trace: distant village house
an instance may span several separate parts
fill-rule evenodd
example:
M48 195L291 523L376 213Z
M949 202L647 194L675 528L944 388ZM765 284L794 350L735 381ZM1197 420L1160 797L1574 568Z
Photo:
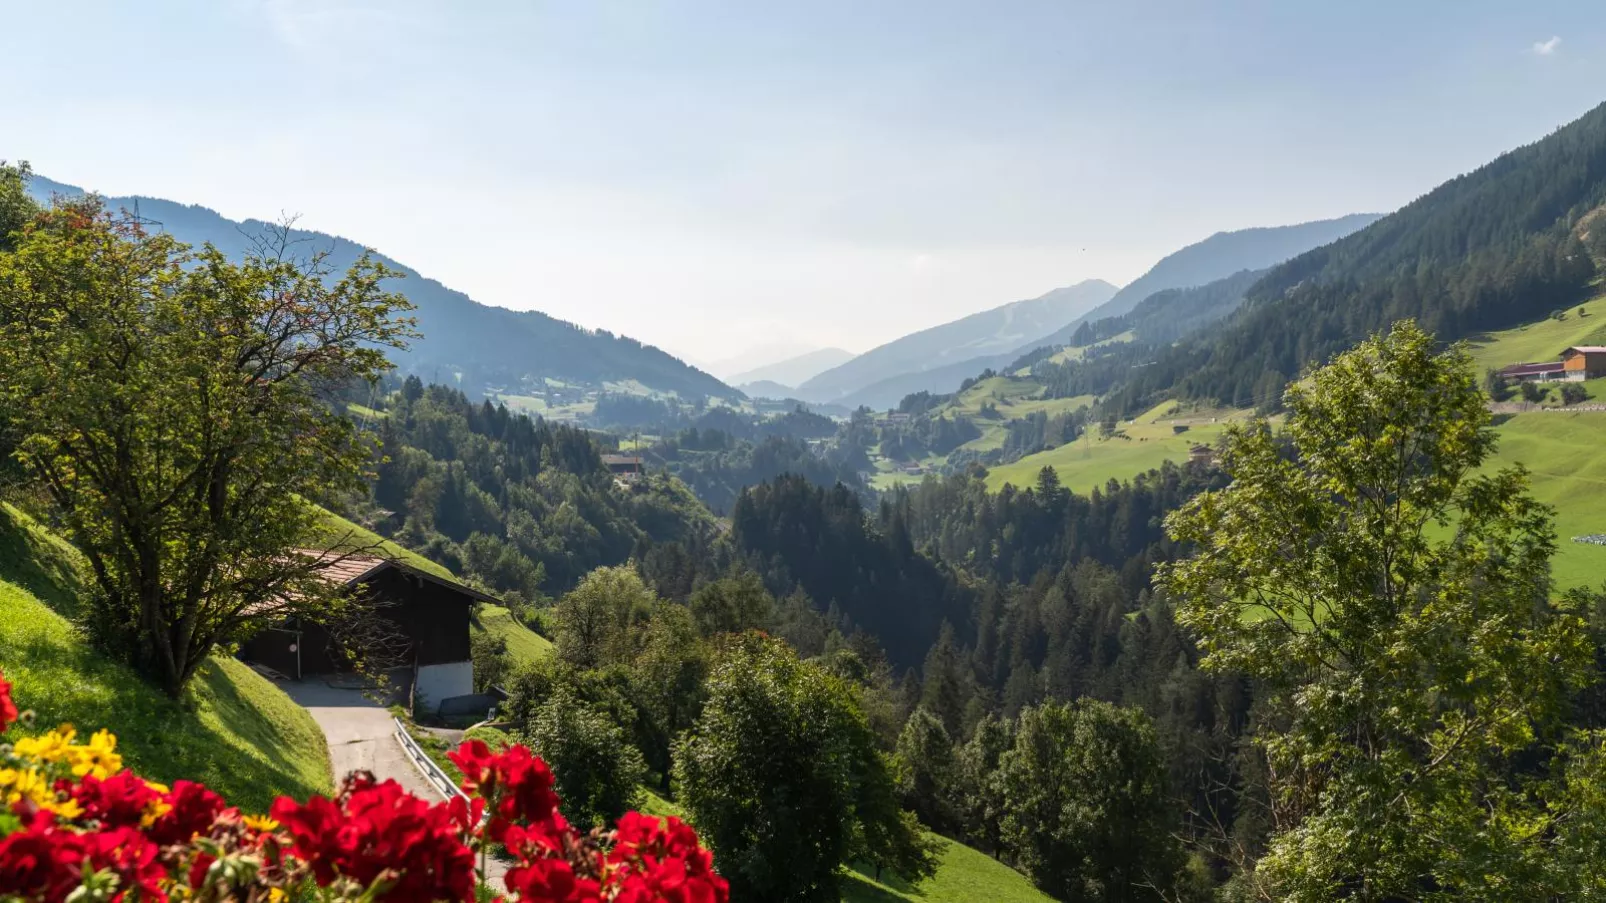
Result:
M1514 364L1501 369L1499 375L1511 381L1578 381L1606 377L1606 346L1574 346L1565 350L1557 361Z
M470 645L471 608L475 602L497 602L494 598L455 581L442 578L399 561L360 555L339 556L309 552L330 562L319 575L362 599L394 634L393 639L403 645L401 662L392 662L399 673L404 667L414 696L421 696L431 709L438 708L442 701L475 693ZM294 679L352 673L352 665L326 625L302 618L291 618L273 628L262 631L242 646L239 657L245 661L264 665Z
M1577 346L1568 348L1562 355L1562 363L1565 374L1563 378L1570 381L1578 381L1606 377L1606 346Z
M1215 466L1215 450L1212 446L1204 444L1193 444L1189 450L1188 463L1208 468Z
M628 486L637 482L645 474L644 460L641 456L620 454L602 454L602 461L609 471L620 484Z

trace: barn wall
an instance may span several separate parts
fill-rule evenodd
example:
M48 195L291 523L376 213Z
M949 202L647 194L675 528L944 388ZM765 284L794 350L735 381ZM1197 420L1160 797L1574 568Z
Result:
M443 699L473 694L473 666L471 661L419 666L414 690L415 698L421 696L428 710L432 712L437 710Z

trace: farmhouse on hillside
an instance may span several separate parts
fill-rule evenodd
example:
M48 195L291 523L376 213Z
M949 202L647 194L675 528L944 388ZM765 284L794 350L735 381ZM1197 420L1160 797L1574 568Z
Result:
M1606 377L1606 346L1576 346L1565 349L1557 361L1512 364L1501 369L1499 375L1509 380L1520 381L1578 381Z
M1562 379L1564 372L1563 364L1559 360L1549 362L1523 363L1510 365L1501 369L1499 375L1509 380L1522 382L1527 381L1543 382Z
M1577 346L1566 349L1562 354L1561 364L1564 371L1563 379L1574 381L1606 377L1606 346Z
M496 603L496 599L471 588L392 559L358 555L337 556L311 551L304 553L330 562L319 576L343 587L371 608L384 635L386 657L399 656L396 671L404 671L414 697L422 696L432 708L444 700L474 693L470 640L471 611L475 601ZM243 645L238 656L245 661L265 665L298 681L308 676L350 673L353 667L326 625L301 618L291 618L277 626L260 632Z
M626 485L633 484L641 478L644 473L644 459L638 455L612 454L602 454L602 461L617 482Z

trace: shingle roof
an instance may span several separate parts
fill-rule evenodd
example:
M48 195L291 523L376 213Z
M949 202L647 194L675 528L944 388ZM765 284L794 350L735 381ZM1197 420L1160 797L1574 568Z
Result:
M1570 352L1576 352L1588 354L1606 354L1606 346L1575 346L1567 349L1563 354Z
M298 553L326 564L318 569L317 575L326 580L348 587L353 587L392 567L401 569L412 575L435 582L477 599L499 605L501 600L457 581L440 577L415 567L403 561L372 556L312 550L298 550Z

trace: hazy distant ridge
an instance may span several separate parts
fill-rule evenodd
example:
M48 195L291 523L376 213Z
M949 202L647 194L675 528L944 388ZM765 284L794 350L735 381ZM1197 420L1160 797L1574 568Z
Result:
M417 306L414 316L423 335L407 352L391 354L400 367L443 382L459 382L466 391L478 392L488 385L515 386L525 378L546 377L593 385L608 381L635 381L655 389L693 396L739 397L740 392L658 348L603 330L590 330L535 311L517 311L483 304L377 252L373 257L406 277L394 285ZM211 243L233 258L242 255L269 224L257 220L233 221L205 207L146 197L108 197L111 208L137 208L140 215L187 244ZM304 248L330 251L329 263L338 270L346 269L365 249L357 243L325 233L293 229L292 239L306 241ZM29 191L45 201L53 194L80 195L84 190L35 175Z

